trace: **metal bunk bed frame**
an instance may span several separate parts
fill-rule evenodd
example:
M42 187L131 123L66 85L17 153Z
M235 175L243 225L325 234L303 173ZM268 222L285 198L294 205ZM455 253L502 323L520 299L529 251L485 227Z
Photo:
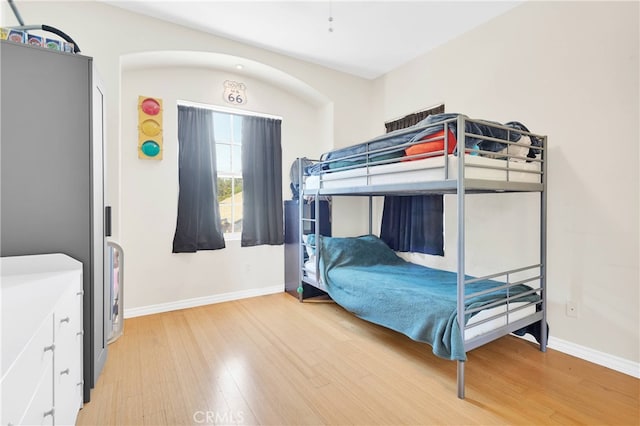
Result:
M442 154L445 180L419 183L391 184L342 188L327 188L322 186L322 178L316 189L306 190L304 182L304 172L300 158L298 164L301 200L308 196L317 199L322 196L369 196L369 234L373 231L372 197L384 195L412 195L432 193L456 194L458 239L457 250L457 319L466 352L534 323L540 321L540 351L546 352L548 332L547 327L546 279L547 189L547 161L546 157L547 137L529 132L517 130L519 134L535 137L542 141L541 146L537 148L540 158L526 160L540 162L540 171L532 172L540 175L539 182L515 182L509 180L509 162L514 156L507 154L506 167L474 165L468 167L492 168L506 171L506 180L502 181L465 178L465 155L457 155L458 161L457 173L455 177L450 176L449 163L449 156ZM465 237L466 228L465 211L465 197L467 193L538 192L540 196L540 236L539 263L472 279L465 280L465 254L466 250ZM465 285L478 280L495 278L506 275L506 286L534 281L539 281L539 287L532 291L539 293L541 301L529 303L542 306L534 313L512 323L507 320L507 324L468 340L464 338L466 326L464 322L465 314L476 312L481 308L465 310L465 299L475 295L465 295ZM319 275L316 281L305 275L304 266L304 257L305 245L302 238L305 223L315 223L320 217L320 203L315 203L315 214L312 219L306 217L302 201L299 205L299 257L300 261L299 280L300 286L304 283L326 290L319 282ZM465 146L465 138L469 136L490 141L512 144L508 141L468 133L465 129L465 122L486 123L480 120L473 120L460 114L457 118L438 123L444 126L444 149L440 154L448 152L448 123L456 122L457 149ZM462 400L465 396L465 361L457 360L457 396ZM538 276L511 283L509 276L518 272L539 269ZM317 250L321 250L319 227L315 226ZM509 131L516 131L512 128L493 123L490 125ZM367 182L369 182L369 155L377 151L367 152ZM508 317L512 310L507 309L505 313L496 315ZM319 272L319 256L316 256L316 272ZM303 301L301 287L298 288L299 300ZM390 162L386 160L375 165ZM339 170L352 168L346 167Z

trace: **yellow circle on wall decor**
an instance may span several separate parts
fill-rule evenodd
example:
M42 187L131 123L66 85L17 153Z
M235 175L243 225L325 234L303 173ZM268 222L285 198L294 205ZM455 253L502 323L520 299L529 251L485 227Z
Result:
M143 121L141 125L142 132L147 135L150 136L155 136L159 134L161 130L161 128L158 122L154 120L150 119L146 119L148 120Z

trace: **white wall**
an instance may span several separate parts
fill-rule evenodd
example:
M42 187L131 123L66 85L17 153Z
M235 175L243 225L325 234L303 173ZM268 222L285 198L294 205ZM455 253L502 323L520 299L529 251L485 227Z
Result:
M222 69L206 71L191 69L180 70L165 79L164 86L156 80L147 81L134 70L123 69L122 64L130 64L133 57L151 52L200 52L204 55L226 55L258 65L258 72L246 67L246 74L233 75L249 84L250 100L247 109L283 116L283 166L285 193L288 199L288 172L290 163L298 155L317 156L329 147L349 145L370 136L370 98L372 82L260 49L129 12L97 2L30 1L16 3L26 24L46 24L60 29L73 37L85 55L92 57L105 83L107 99L107 159L108 201L114 210L113 239L121 243L125 251L125 312L142 312L179 306L190 299L212 300L234 292L255 291L283 284L283 247L267 247L241 248L232 241L227 249L193 254L171 255L171 245L175 224L177 174L174 141L169 137L165 138L165 158L159 162L138 160L135 150L138 134L123 117L134 117L138 94L163 97L166 92L166 101L181 98L203 102L220 103L219 82L231 74ZM342 216L334 222L335 228L364 233L360 217ZM18 25L6 3L1 6L3 26ZM165 135L171 135L172 116L165 114ZM175 78L189 73L199 74L192 81ZM179 68L182 56L177 54L172 63ZM193 88L199 83L208 84L197 91Z
M242 81L247 87L248 104L242 109L282 116L283 186L283 199L290 198L288 165L299 155L317 156L329 149L329 140L323 139L321 129L327 127L317 108L290 94L261 81L212 69L187 67L154 67L145 69L123 70L121 84L121 119L123 144L120 165L123 184L121 190L121 239L126 251L127 281L136 284L128 286L125 300L128 308L168 303L182 300L255 289L283 286L283 246L264 246L241 248L238 240L228 241L226 249L193 253L172 254L171 250L176 221L178 185L177 101L182 100L228 107L222 100L223 84L225 80ZM137 159L137 103L139 95L158 97L164 101L163 158L160 162Z
M550 332L553 337L637 363L640 359L640 313L638 226L639 59L638 2L535 2L524 4L478 28L415 60L377 80L373 97L381 108L373 114L383 121L444 101L448 112L460 112L473 117L501 121L519 120L532 131L548 135L549 150L548 201L548 292ZM532 198L519 207L513 207L500 195L474 200L468 224L475 234L469 237L469 268L481 268L495 250L505 253L498 242L506 239L509 246L517 239L536 239L529 223L535 218L536 201ZM455 225L455 203L447 196L445 209L447 232ZM493 220L492 213L512 207L521 221ZM565 303L570 300L579 304L579 318L569 318L565 313ZM453 268L455 252L449 251L442 264ZM455 247L456 233L447 233L446 247ZM508 233L501 236L488 232L489 228Z

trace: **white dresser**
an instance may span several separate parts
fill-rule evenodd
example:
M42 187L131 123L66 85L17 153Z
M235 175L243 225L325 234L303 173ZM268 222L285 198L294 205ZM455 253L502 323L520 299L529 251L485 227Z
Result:
M82 360L83 338L82 308L83 304L82 275L82 263L62 254L5 257L0 258L1 294L1 409L0 420L2 425L74 425L83 400L83 365Z

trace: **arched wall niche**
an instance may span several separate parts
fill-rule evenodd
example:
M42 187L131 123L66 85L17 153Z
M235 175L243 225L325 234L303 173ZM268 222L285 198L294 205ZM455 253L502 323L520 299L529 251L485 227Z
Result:
M248 103L236 108L249 112L265 113L282 117L282 168L283 200L291 197L289 186L289 166L296 158L302 156L316 158L333 147L333 103L317 90L300 80L276 68L237 56L206 52L184 51L155 51L122 55L120 59L119 120L118 179L120 238L127 260L127 310L150 306L162 307L180 300L193 300L204 303L213 295L233 295L239 292L275 292L284 282L284 246L240 247L240 241L227 241L226 249L175 254L171 252L176 220L179 185L178 178L177 105L180 100L216 106L232 107L223 100L223 82L228 79L246 83ZM137 96L157 97L163 100L163 154L161 160L139 159L137 153Z
M160 67L186 67L214 69L261 80L276 87L296 95L308 103L317 107L323 107L330 102L329 98L308 84L289 74L271 66L246 58L220 53L197 51L149 51L121 55L121 69L123 73L130 70L155 68Z

